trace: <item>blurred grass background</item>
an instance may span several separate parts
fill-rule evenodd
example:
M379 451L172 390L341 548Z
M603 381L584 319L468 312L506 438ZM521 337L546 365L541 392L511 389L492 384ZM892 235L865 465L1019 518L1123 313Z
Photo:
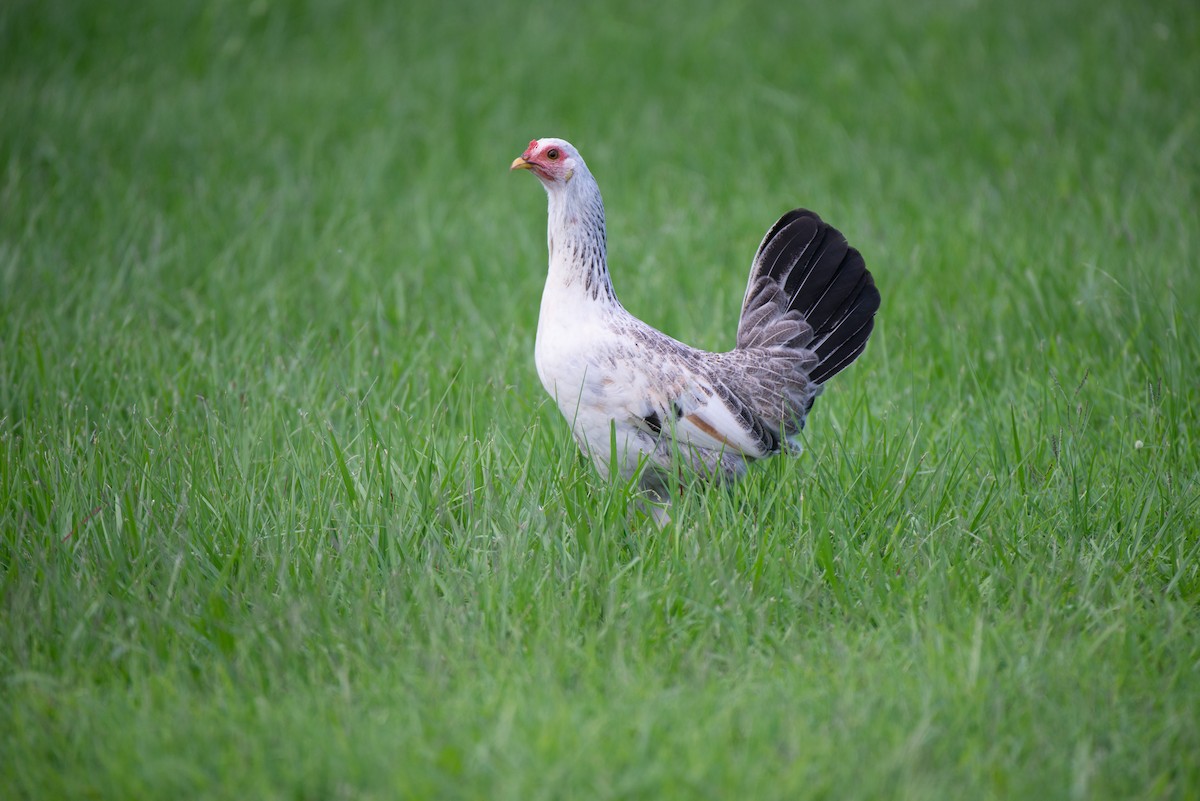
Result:
M1200 186L1200 13L1193 3L1062 2L591 4L107 3L12 0L0 8L0 501L0 782L9 797L489 797L1190 798L1200 784L1198 455L1197 212ZM505 171L529 139L549 134L578 144L606 195L613 280L627 308L682 340L715 350L731 346L748 261L766 226L791 206L813 207L863 251L885 299L871 347L817 402L804 457L765 463L733 491L697 491L662 533L630 513L627 488L605 484L583 463L535 377L531 350L544 265L544 197L531 180Z

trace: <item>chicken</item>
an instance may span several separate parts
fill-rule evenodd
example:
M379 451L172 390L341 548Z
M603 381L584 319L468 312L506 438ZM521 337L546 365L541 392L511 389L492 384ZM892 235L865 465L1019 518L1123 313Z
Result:
M541 301L534 359L540 380L565 417L578 444L602 473L630 479L637 475L641 486L656 503L654 516L665 521L672 473L686 466L687 474L717 481L741 478L750 462L782 452L799 453L799 432L824 383L864 351L881 298L859 252L837 231L807 209L785 213L767 232L752 263L733 351L716 353L698 350L665 335L627 312L615 296L607 264L604 208L599 187L577 150L561 138L534 139L510 168L532 171L548 193L548 273Z

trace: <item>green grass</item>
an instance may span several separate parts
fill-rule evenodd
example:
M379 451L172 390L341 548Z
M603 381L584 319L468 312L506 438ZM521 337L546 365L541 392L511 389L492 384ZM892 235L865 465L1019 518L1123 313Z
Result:
M182 3L133 5L17 0L0 5L0 793L7 798L1195 798L1200 795L1200 276L1200 10L1192 3L1053 2L597 5ZM662 532L639 516L627 488L602 481L581 458L532 369L532 344L544 264L544 196L533 180L505 169L532 136L562 135L579 145L605 191L615 286L629 309L681 339L710 348L729 348L752 248L777 214L798 204L818 210L864 252L884 299L866 355L817 401L801 458L764 463L734 489L691 493Z

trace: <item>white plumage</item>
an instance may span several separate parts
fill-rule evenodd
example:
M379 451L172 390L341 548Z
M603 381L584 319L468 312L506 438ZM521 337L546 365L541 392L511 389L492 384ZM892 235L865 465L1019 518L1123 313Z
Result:
M533 140L511 168L531 170L547 190L549 268L540 308L535 354L538 376L570 425L576 441L604 473L631 477L640 470L641 485L658 501L667 502L668 472L680 463L704 477L726 479L743 475L748 462L786 450L798 450L796 436L825 380L848 365L865 347L881 299L859 253L835 230L810 211L796 210L784 215L766 234L752 265L734 351L709 353L676 341L629 314L617 300L607 268L604 209L599 187L576 149L563 139Z

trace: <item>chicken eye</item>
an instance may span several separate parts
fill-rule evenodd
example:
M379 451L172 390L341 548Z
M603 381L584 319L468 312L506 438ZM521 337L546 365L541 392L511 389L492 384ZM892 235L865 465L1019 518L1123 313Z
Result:
M549 160L554 161L558 159L560 154L558 148L553 148L548 150L546 155Z

